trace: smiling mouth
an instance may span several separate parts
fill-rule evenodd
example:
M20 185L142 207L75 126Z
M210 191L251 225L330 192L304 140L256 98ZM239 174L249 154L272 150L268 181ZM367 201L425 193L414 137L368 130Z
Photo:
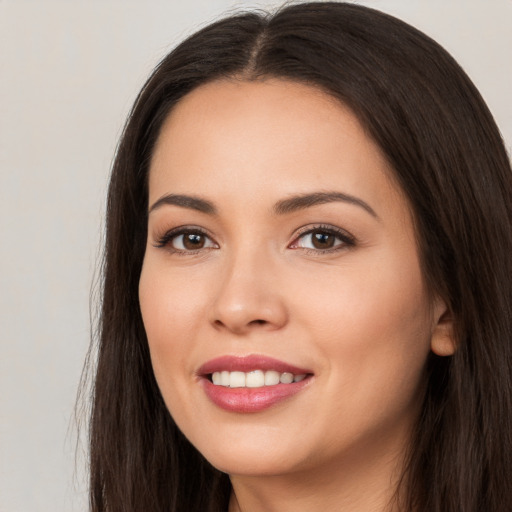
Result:
M197 371L198 380L203 390L212 403L224 410L234 413L254 413L259 412L289 399L304 389L309 388L314 379L314 373L309 369L301 367L264 355L252 354L244 356L227 355L216 358L205 363Z
M216 386L221 386L229 388L261 388L269 386L274 386L280 384L289 384L301 382L308 377L308 374L295 374L288 372L279 372L275 370L255 370L247 372L237 371L226 371L217 371L207 375L208 380Z

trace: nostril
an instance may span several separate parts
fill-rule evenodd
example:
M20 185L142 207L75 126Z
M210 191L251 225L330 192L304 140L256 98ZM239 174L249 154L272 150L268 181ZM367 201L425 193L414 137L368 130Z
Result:
M255 303L231 300L224 303L220 301L214 303L210 312L211 316L209 320L210 324L215 330L220 331L226 330L238 334L246 334L253 329L260 330L271 330L278 329L286 324L288 317L286 309L282 301L274 298L269 298L265 303L262 299Z

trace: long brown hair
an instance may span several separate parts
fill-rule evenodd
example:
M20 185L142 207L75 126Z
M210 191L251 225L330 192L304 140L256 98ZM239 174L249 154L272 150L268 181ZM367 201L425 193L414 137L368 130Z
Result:
M389 15L354 4L321 2L290 5L273 14L241 13L214 23L184 41L161 62L140 92L126 125L115 158L108 195L106 237L94 391L90 429L90 499L92 512L226 512L230 489L229 478L212 467L181 434L165 406L154 378L138 300L138 284L145 248L147 221L147 176L150 157L164 119L183 96L200 85L219 78L253 80L278 77L317 86L350 107L386 155L412 208L424 275L431 291L446 300L454 319L458 349L452 357L443 358L432 355L427 363L428 382L424 402L402 481L401 497L404 509L422 512L509 512L512 505L512 173L502 139L488 109L471 81L444 49L422 33Z

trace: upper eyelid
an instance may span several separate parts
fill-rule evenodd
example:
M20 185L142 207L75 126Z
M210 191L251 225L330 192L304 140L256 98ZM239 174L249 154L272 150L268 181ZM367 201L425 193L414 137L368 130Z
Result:
M215 239L208 231L203 228L197 226L189 225L183 225L164 231L161 235L157 234L153 235L154 243L153 245L158 248L162 248L166 246L170 241L177 237L187 233L195 233L200 234L206 237L212 241L215 245L219 245ZM177 248L176 251L180 251Z
M199 233L204 235L212 239L214 239L213 235L205 228L194 225L180 225L170 229L164 230L159 235L160 231L156 229L153 238L158 239L170 236L176 236L185 233Z
M349 239L355 242L356 241L356 237L346 230L338 227L327 225L321 224L316 225L312 225L301 227L294 236L293 241L300 237L304 235L309 234L316 231L323 231L342 237Z

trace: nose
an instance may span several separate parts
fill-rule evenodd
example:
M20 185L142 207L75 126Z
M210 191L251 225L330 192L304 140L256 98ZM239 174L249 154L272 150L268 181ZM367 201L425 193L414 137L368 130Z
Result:
M216 329L229 331L238 335L248 334L255 330L276 330L282 328L288 321L288 312L285 299L285 291L280 281L278 271L268 258L249 252L244 255L240 254L226 262L225 271L219 277L219 285L214 297L211 318L211 322Z

